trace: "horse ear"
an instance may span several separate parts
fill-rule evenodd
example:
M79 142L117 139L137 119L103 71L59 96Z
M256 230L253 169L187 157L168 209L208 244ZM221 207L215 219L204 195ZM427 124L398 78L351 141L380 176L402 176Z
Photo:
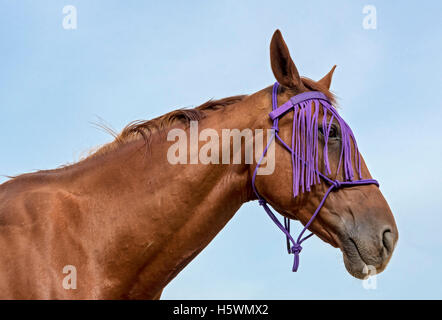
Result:
M298 71L291 57L287 46L280 31L281 30L276 30L273 35L270 46L270 51L271 65L273 73L277 81L282 85L291 88L299 88L303 87Z
M334 71L336 67L336 65L334 65L330 71L321 79L317 82L321 85L327 88L328 90L330 87Z

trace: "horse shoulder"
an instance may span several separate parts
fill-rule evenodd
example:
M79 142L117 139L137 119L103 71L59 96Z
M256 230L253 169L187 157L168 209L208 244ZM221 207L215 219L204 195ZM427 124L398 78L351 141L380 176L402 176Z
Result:
M78 216L79 207L77 197L64 189L51 184L37 183L30 184L25 181L17 181L4 186L0 185L0 249L2 253L0 260L0 297L7 298L15 297L24 298L45 298L59 297L65 290L60 289L63 273L63 267L67 262L66 254L70 252L72 233L67 226L72 216ZM36 282L32 279L40 279ZM53 277L54 273L58 277Z

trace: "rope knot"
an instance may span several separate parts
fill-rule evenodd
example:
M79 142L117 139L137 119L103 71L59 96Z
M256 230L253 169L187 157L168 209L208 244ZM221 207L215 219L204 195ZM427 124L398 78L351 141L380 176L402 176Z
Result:
M291 253L296 254L294 255L299 255L300 251L301 253L302 247L300 244L296 243L291 247Z
M262 206L266 204L266 201L263 199L259 199L258 201L259 205L261 205Z
M299 243L295 243L291 248L291 253L295 254L294 255L294 261L292 269L293 272L295 272L298 270L299 264L299 253L301 252L302 248L302 247Z
M342 187L342 185L340 181L336 180L335 179L332 183L332 184L336 190L337 189L338 189Z

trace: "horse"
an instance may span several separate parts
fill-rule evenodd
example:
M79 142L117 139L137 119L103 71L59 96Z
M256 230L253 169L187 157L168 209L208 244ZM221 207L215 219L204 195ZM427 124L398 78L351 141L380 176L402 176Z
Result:
M151 120L131 122L110 142L76 163L52 170L43 170L14 177L0 185L0 299L159 299L165 286L202 251L229 221L244 203L260 199L260 204L269 204L286 219L297 220L323 241L342 251L345 267L350 274L359 279L366 277L365 267L373 266L377 273L382 272L389 262L398 239L398 232L392 212L376 183L350 185L341 189L334 181L346 181L345 172L338 170L343 140L343 127L323 111L318 111L316 124L326 123L326 127L316 125L311 132L317 139L317 166L311 173L312 184L294 196L293 153L287 151L281 142L299 138L291 131L296 116L292 111L279 118L278 131L281 141L273 140L275 162L272 174L253 175L260 160L219 163L172 163L166 159L172 143L167 133L176 129L188 134L191 123L197 123L199 132L207 129L222 136L223 129L274 129L274 121L268 117L273 101L278 106L303 93L319 92L325 101L336 103L330 87L335 66L319 82L300 76L280 31L276 30L270 42L270 63L279 87L267 87L252 94L212 100L192 109L180 109ZM363 157L356 151L356 141L350 140L348 147L359 154L347 161L355 172L358 168L365 179L372 179ZM330 190L328 181L313 178L319 172L334 184L335 190ZM201 143L197 141L196 152L201 151ZM305 179L306 170L297 179ZM320 106L311 104L313 112ZM316 208L319 214L311 220ZM233 142L229 142L226 147L233 148ZM247 139L240 139L243 147Z

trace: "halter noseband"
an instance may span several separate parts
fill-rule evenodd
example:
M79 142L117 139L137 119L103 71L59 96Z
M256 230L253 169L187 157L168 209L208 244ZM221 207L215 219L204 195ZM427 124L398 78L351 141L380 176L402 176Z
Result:
M297 272L299 264L299 254L302 249L301 244L313 235L313 233L303 237L305 232L319 213L330 193L341 188L362 185L374 184L380 186L376 179L361 179L361 165L360 156L354 136L350 128L340 116L323 93L315 91L302 93L292 97L278 108L277 101L278 81L273 86L272 95L272 111L268 114L273 122L273 132L254 171L252 179L252 188L258 199L259 203L277 226L286 236L288 254L294 254L294 262L292 271ZM293 189L294 198L301 192L310 191L312 185L316 184L323 180L330 185L316 210L295 241L290 233L290 219L284 216L284 226L273 213L269 207L266 200L260 195L256 188L255 183L257 173L262 161L275 137L292 155ZM331 173L328 161L328 154L327 143L331 125L335 118L339 124L341 129L342 148L337 173L343 167L345 181L333 180L326 175ZM292 139L292 147L287 145L278 134L279 130L278 119L290 111L294 112ZM322 123L325 142L324 150L325 174L318 171L318 140L317 131L319 120L318 116L321 105L324 112ZM358 180L354 180L352 161L357 165ZM354 157L352 160L352 153L351 140L354 145ZM327 112L331 113L331 120L327 122ZM311 108L314 102L316 106L315 111Z

